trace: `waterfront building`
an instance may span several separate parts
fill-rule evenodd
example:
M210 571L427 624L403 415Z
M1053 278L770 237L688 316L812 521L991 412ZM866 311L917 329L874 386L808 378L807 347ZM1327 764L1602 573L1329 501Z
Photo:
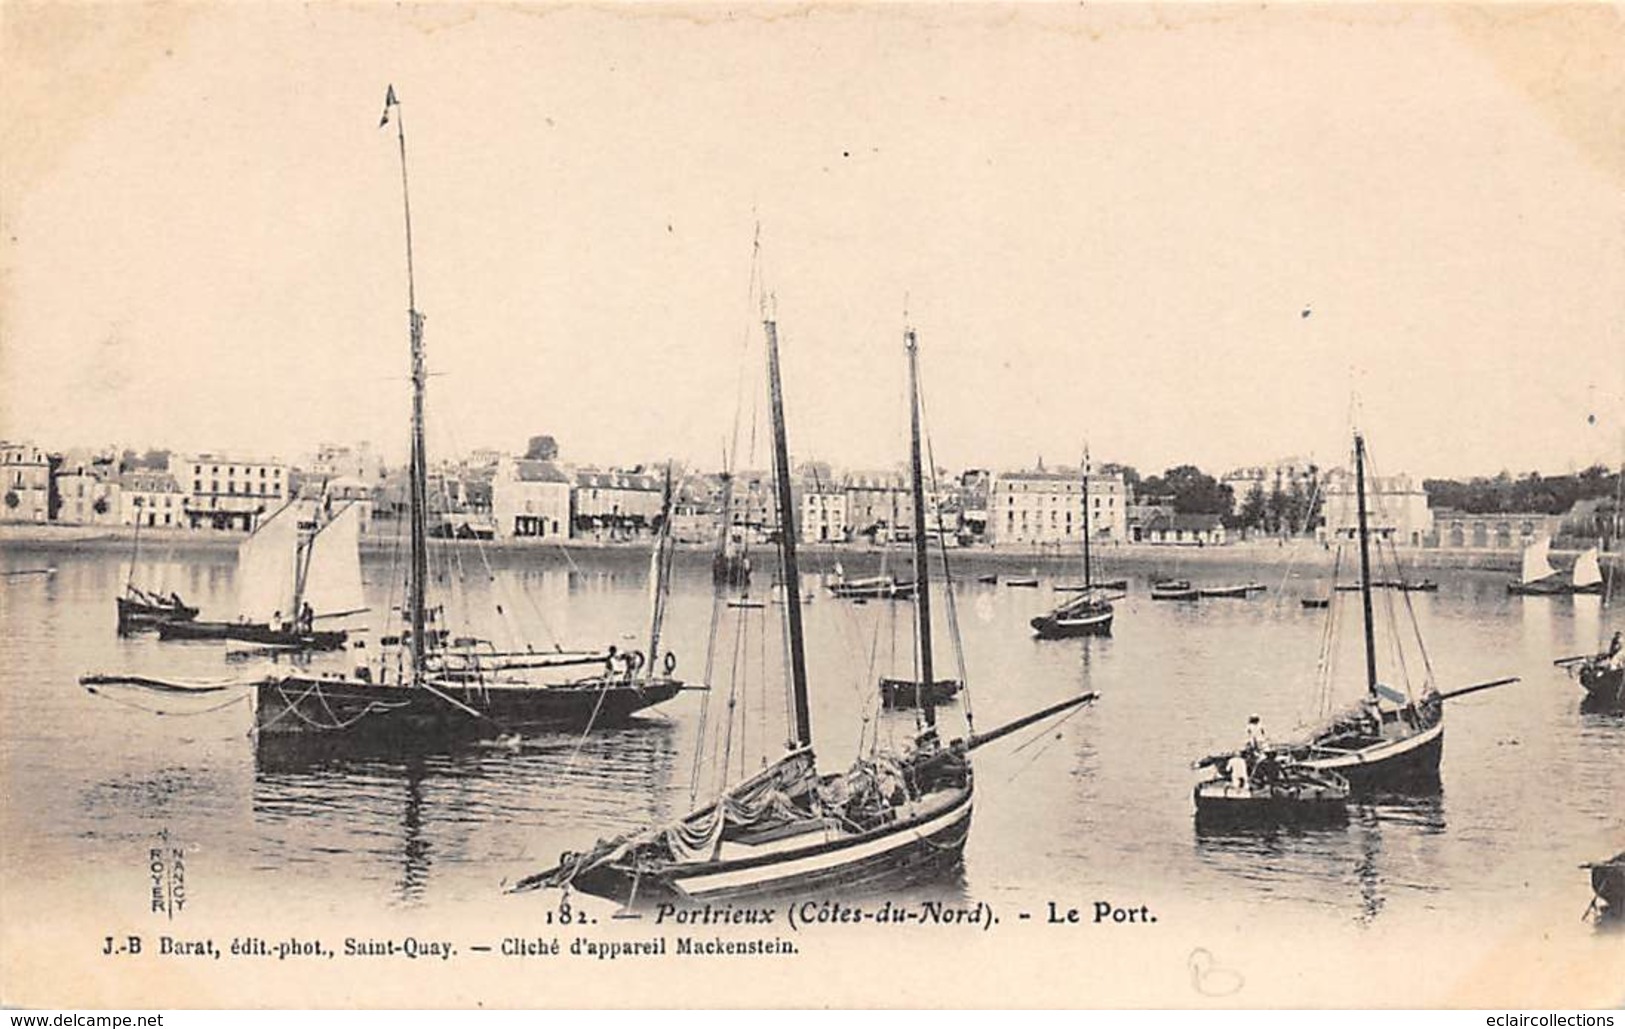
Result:
M1430 539L1435 546L1447 549L1481 549L1520 550L1539 537L1556 535L1561 529L1563 516L1532 512L1470 513L1446 508L1439 508L1430 512L1435 530Z
M40 448L30 443L0 441L0 471L3 475L3 503L0 507L0 521L44 523L50 519L52 512L52 459Z
M173 475L166 471L143 470L127 472L118 478L118 523L124 525L133 526L137 524L151 528L178 528L188 524L183 515L184 495Z
M371 488L383 482L385 477L385 465L381 454L373 450L370 442L363 441L355 445L326 443L320 445L305 475L307 479L316 481L345 479L364 484Z
M1229 540L1220 516L1213 514L1175 513L1167 509L1157 508L1150 515L1134 523L1131 535L1132 542L1162 545L1195 546L1214 546L1224 544Z
M1091 541L1123 541L1128 537L1127 492L1122 474L1095 474L1090 477L1086 499L1079 469L1047 469L1042 468L1000 473L993 478L986 519L987 533L995 544L1034 543L1062 543L1082 539L1084 503L1088 503Z
M1409 474L1376 476L1368 474L1365 478L1368 527L1373 536L1390 540L1398 545L1421 546L1434 532L1434 516L1428 505L1426 494ZM1350 538L1358 529L1358 501L1354 476L1348 469L1328 470L1320 484L1324 499L1323 522L1317 531L1322 540L1339 535Z
M184 493L184 513L188 527L247 532L256 528L264 515L274 512L290 499L286 468L281 462L239 459L204 453L171 459L170 468Z
M112 459L60 465L52 479L57 500L54 520L66 524L94 525L99 524L118 524L121 516L119 495L120 491Z
M847 517L847 492L839 488L810 486L805 488L801 503L802 518L800 528L800 539L809 542L844 542L848 540L850 527Z
M501 538L564 538L570 536L572 477L553 461L509 458L502 461L491 481L490 506L496 537Z
M629 472L617 469L603 470L588 468L577 470L572 498L572 535L616 539L649 532L657 522L664 504L663 478L637 469Z

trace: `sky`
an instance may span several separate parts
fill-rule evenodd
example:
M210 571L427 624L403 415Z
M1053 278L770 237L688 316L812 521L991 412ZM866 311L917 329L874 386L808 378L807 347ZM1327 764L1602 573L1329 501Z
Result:
M293 458L324 442L368 441L399 458L407 439L407 306L400 167L394 127L377 126L386 86L394 84L407 130L417 303L427 317L432 452L522 448L529 435L555 435L567 461L629 464L669 455L715 468L740 406L759 394L761 280L781 331L792 452L845 467L889 467L904 459L904 319L918 330L934 454L947 468L1076 463L1080 449L1151 472L1186 461L1216 472L1293 455L1340 463L1355 419L1385 471L1431 475L1560 472L1625 457L1625 26L1618 8L977 6L593 7L31 4L7 1L0 21L0 435L57 448L110 443Z

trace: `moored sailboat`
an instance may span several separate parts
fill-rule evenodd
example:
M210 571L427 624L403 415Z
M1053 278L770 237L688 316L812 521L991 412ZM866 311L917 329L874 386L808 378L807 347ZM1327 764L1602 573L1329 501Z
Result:
M141 525L141 498L138 497L129 571L122 595L116 597L117 631L120 635L156 628L159 623L174 621L188 621L196 618L200 611L197 607L186 604L178 594L172 591L165 593L147 590L135 585L136 568L139 560Z
M1114 614L1114 607L1101 588L1097 588L1092 578L1089 484L1090 461L1086 447L1081 472L1081 491L1083 499L1082 542L1083 577L1081 595L1064 602L1045 614L1032 618L1030 624L1037 639L1058 639L1092 635L1110 635Z
M323 521L324 506L294 499L272 513L238 548L238 618L233 621L168 620L156 626L162 640L224 640L248 643L265 648L324 651L343 649L350 633L336 622L365 613L359 553L359 508L353 502Z
M1569 576L1565 577L1550 562L1551 537L1542 535L1524 549L1519 580L1506 584L1509 595L1565 595L1602 593L1603 579L1598 549L1594 547L1583 552L1577 560Z
M1355 432L1354 445L1359 583L1363 636L1365 695L1357 706L1334 714L1302 740L1241 752L1252 762L1265 755L1276 764L1343 777L1354 791L1429 791L1439 788L1444 729L1444 700L1517 681L1509 678L1440 693L1433 681L1431 664L1417 630L1416 643L1427 678L1415 693L1406 680L1403 691L1379 680L1373 607L1371 546L1365 485L1367 456L1363 434ZM1331 661L1322 660L1322 696L1330 698ZM1415 629L1406 593L1398 593ZM1408 665L1400 659L1398 670L1404 673ZM1234 757L1230 753L1207 761Z
M1092 701L1093 693L1075 697L988 732L944 743L939 737L932 689L919 690L920 731L902 753L872 752L843 773L820 774L814 755L800 598L790 590L784 607L789 689L789 740L783 756L678 820L602 841L588 851L564 853L555 867L519 880L511 892L550 887L572 888L630 905L658 902L693 903L725 898L792 895L934 874L959 863L971 823L973 784L971 751L1043 718ZM911 460L915 506L916 639L919 681L934 684L928 567L920 449L920 413L914 333L907 333L911 372L913 438ZM764 320L773 440L782 575L791 583L799 579L775 321Z

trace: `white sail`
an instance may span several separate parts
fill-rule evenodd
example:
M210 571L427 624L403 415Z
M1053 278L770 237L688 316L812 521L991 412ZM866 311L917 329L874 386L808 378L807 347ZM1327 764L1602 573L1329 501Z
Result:
M253 622L270 623L276 615L289 620L294 618L294 589L299 533L296 503L291 502L269 516L239 547L237 572L238 613Z
M1601 583L1603 578L1600 566L1600 558L1599 549L1594 546L1580 555L1574 567L1572 583L1575 588L1585 588Z
M1543 536L1538 538L1524 550L1522 565L1522 583L1527 584L1544 579L1556 574L1556 570L1549 561L1551 541L1549 537Z
M365 609L359 551L359 507L352 502L318 532L311 543L303 595L317 617L360 612Z

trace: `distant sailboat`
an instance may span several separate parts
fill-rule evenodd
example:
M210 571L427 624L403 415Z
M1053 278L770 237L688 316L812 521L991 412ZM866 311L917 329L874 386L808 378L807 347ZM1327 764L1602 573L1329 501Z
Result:
M1031 619L1030 625L1038 639L1059 639L1090 635L1110 635L1115 610L1108 597L1094 582L1090 548L1089 455L1086 447L1083 461L1081 489L1083 498L1082 535L1083 578L1080 595L1061 604L1049 612Z
M237 619L224 621L165 621L156 626L161 640L230 640L262 646L308 650L342 649L349 637L344 628L317 628L316 621L330 622L365 612L359 554L359 506L351 502L325 523L312 511L317 505L295 499L276 511L239 547Z
M1594 594L1602 592L1603 580L1598 547L1593 547L1581 554L1569 576L1565 578L1550 562L1551 538L1543 535L1535 540L1524 550L1519 581L1508 583L1507 590L1510 595L1549 595Z
M1603 585L1603 574L1601 568L1599 547L1593 546L1581 554L1574 567L1571 580L1573 593L1600 593Z
M144 589L135 585L136 568L139 561L141 524L140 498L136 498L136 515L129 571L122 596L116 597L117 617L117 632L122 635L155 628L162 622L177 621L191 621L200 613L197 607L185 604L176 592L163 593Z

